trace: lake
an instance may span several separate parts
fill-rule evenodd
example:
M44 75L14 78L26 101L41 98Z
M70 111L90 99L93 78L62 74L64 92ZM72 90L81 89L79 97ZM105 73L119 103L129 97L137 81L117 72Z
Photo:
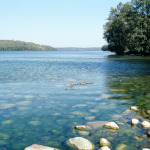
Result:
M122 144L126 144L125 150L135 150L145 148L145 147L150 148L150 139L146 137L145 133L148 129L143 129L139 124L135 127L131 127L131 119L136 118L141 121L150 119L150 89L150 57L130 56L116 56L109 52L95 51L68 51L28 52L1 52L0 53L0 150L22 150L26 147L35 143L56 148L63 150L73 150L74 148L68 145L66 141L70 138L79 136L90 140L95 145L95 150L99 148L98 142L100 138L107 138L111 143L109 147L114 150ZM95 127L88 123L98 121L113 121L117 123L120 128L118 131L113 131L106 129L102 126ZM89 129L82 131L74 130L75 125L90 125ZM75 85L72 88L68 85L78 83L81 82L89 82L93 84ZM138 106L139 110L137 112L131 111L125 111L130 109L130 106Z

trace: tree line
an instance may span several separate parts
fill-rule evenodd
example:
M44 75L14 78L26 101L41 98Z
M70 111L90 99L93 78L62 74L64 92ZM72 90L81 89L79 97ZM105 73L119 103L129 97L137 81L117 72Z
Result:
M50 46L36 44L29 42L20 41L8 40L0 40L0 51L47 51L56 50L56 49Z
M150 55L150 0L130 0L132 1L124 4L120 2L117 6L116 8L111 8L107 23L104 26L104 37L108 43L108 45L107 49L111 51L116 53L118 55L130 54L145 55ZM106 51L106 45L104 48L105 48Z

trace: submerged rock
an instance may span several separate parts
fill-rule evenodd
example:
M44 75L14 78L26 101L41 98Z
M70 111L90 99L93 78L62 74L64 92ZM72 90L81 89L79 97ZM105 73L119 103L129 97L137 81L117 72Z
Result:
M27 123L34 126L38 126L40 123L39 121L31 121Z
M109 122L105 124L104 127L108 129L110 129L119 130L119 126L114 122Z
M2 104L0 107L0 109L5 110L6 109L10 109L16 106L13 104Z
M102 127L107 123L109 122L107 121L96 121L94 122L88 122L87 124L90 126L94 128Z
M87 129L87 126L83 125L79 125L74 127L78 130L83 130Z
M99 145L100 147L105 146L109 146L110 144L110 143L107 139L103 138L102 137L99 141Z
M139 120L137 119L132 119L131 124L133 125L137 125L139 122Z
M58 149L45 146L34 144L30 146L25 148L24 150L58 150Z
M68 143L72 145L79 150L92 150L94 148L92 143L88 140L84 138L80 137L76 137L74 138L70 138L68 141Z
M107 146L104 146L99 149L100 150L109 150L111 149Z
M137 106L132 106L129 108L133 111L137 111L138 110Z
M118 146L116 150L122 150L127 146L125 144L121 144L119 147Z
M92 120L96 118L95 116L88 116L90 117L85 117L85 120Z
M82 135L87 135L85 136L89 135L89 132L85 131L79 131L79 134Z
M13 122L12 120L4 120L6 121L2 121L3 126L4 125L9 124Z
M150 150L149 148L144 148L141 150Z
M142 127L145 128L150 128L150 122L146 121L143 121L141 124Z

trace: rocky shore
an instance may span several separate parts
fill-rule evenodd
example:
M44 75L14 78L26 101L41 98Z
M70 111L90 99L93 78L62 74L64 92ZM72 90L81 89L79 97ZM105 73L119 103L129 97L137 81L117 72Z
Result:
M116 124L118 123L111 121L112 122L102 121L99 121L95 122L90 122L86 124L88 125L78 125L73 128L75 129L72 129L72 132L76 132L76 129L82 135L89 135L89 132L83 130L89 130L96 129L100 127L106 128L107 130L111 130L114 132L120 130L120 128L118 124L122 124L120 123ZM94 144L92 142L85 138L81 137L74 137L69 139L68 138L67 144L76 149L81 150L94 150L95 148ZM144 120L140 121L138 119L134 118L132 118L130 122L131 122L131 127L134 128L139 124L143 129L147 129L145 135L142 136L144 137L150 137L150 123L148 120ZM97 143L99 146L99 150L110 150L111 144L105 137L101 137ZM58 150L58 149L50 147L40 145L36 144L34 144L30 146L25 148L24 150ZM127 145L126 145L123 143L117 143L121 145L119 145L116 150L124 150ZM137 106L134 106L130 107L130 110L127 110L123 113L127 113L131 111L138 111L138 107ZM150 148L144 148L141 150L150 150ZM139 137L135 137L135 139L139 139ZM123 126L122 127L123 129Z

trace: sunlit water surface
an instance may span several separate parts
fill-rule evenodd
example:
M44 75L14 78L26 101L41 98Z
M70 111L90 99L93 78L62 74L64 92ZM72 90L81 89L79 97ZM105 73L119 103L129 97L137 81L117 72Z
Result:
M59 51L55 52L0 52L0 150L22 150L26 147L34 143L57 148L63 150L70 150L75 149L65 142L70 138L80 136L90 140L95 145L95 149L99 148L98 142L101 137L107 138L110 142L110 148L114 150L121 144L126 144L125 150L139 150L145 147L150 148L150 139L144 136L147 130L140 127L140 124L133 128L131 126L131 118L137 118L141 121L150 119L150 115L147 110L150 110L150 61L149 57L145 57L125 56L121 57L117 56L109 56L113 54L108 52L88 51ZM111 131L101 126L97 128L92 127L84 132L73 130L76 125L87 125L88 122L93 122L96 121L114 121L119 124L120 130L116 131ZM92 84L74 86L72 91L69 87L66 91L66 85L74 84L80 82L92 82ZM124 112L133 105L139 106L139 112Z

